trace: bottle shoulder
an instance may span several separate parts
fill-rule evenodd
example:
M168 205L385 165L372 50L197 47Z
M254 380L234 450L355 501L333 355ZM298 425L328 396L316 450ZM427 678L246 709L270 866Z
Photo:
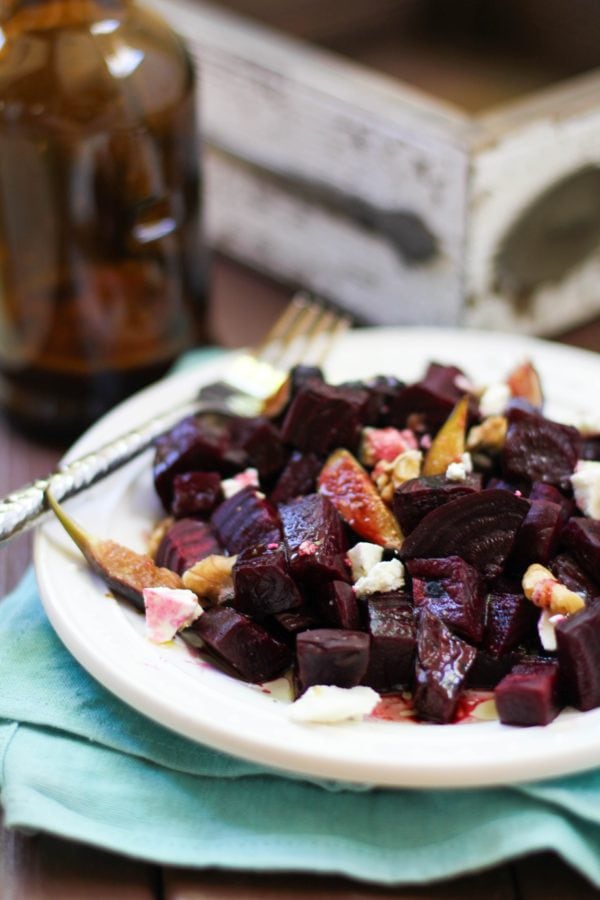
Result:
M34 28L9 35L0 51L0 114L13 119L31 114L46 116L55 123L89 125L120 113L124 127L130 127L135 121L169 112L188 98L194 87L194 72L191 59L182 41L164 22L151 11L132 5L117 16L94 16L88 21L49 28Z

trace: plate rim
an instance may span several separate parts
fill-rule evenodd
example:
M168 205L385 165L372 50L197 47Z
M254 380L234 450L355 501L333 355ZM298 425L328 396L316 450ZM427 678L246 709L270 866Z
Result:
M576 772L596 766L600 761L600 730L596 745L579 747L568 759L538 758L536 740L519 741L528 747L526 755L505 760L501 776L483 762L478 768L469 758L455 760L452 771L420 759L415 762L404 758L400 772L396 760L372 773L372 763L347 765L337 758L314 757L304 749L291 749L273 758L268 736L264 735L262 740L242 734L233 735L205 722L200 737L196 726L192 728L186 717L173 712L166 722L160 705L145 701L138 688L123 683L107 663L107 658L90 657L79 641L78 630L61 615L60 607L47 596L43 567L47 540L43 526L37 530L34 541L34 561L44 607L53 627L69 651L89 673L123 701L158 723L195 741L277 771L302 777L322 778L351 783L390 787L441 788L486 786L527 781ZM356 329L347 336L345 343L361 340L367 334L370 340L416 337L483 341L495 345L509 339L518 353L527 348L575 361L585 360L597 367L600 356L593 352L522 335L415 326L407 327ZM129 398L97 422L78 439L65 456L66 461L97 445L97 435L118 427L117 423L133 409L143 408L147 402L170 386L185 384L199 376L198 384L215 377L238 351L231 351L166 377ZM441 729L446 732L449 726L409 725L411 729ZM597 718L600 729L600 709L575 715ZM316 726L340 733L346 726ZM422 366L433 355L423 354ZM479 726L457 726L461 731ZM536 731L548 735L548 727ZM528 729L529 734L535 734L536 729Z

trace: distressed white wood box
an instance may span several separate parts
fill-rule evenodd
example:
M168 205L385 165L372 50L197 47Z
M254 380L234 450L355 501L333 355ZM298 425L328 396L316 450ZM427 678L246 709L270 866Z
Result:
M150 0L185 38L197 60L202 82L201 109L205 147L207 226L211 246L292 286L308 287L369 323L462 325L551 334L600 313L600 69L600 3L590 0L348 0L227 0L211 7L198 0Z

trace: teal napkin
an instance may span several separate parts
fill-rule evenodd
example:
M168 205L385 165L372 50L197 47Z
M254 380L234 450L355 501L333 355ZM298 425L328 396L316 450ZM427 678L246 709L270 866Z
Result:
M286 870L339 873L380 883L413 883L439 879L485 867L532 851L554 849L600 886L600 771L520 787L462 791L354 790L289 778L181 738L127 707L92 679L67 652L49 624L39 600L34 575L30 570L15 591L0 604L0 751L1 795L7 826L45 831L163 864L255 870Z
M600 771L540 783L503 788L456 791L358 789L283 776L267 769L214 751L170 732L123 704L85 672L62 645L50 625L41 605L33 572L29 571L17 589L0 604L0 795L7 827L41 830L158 863L201 867L218 866L233 869L337 873L384 884L410 884L451 877L539 850L553 849L600 887Z

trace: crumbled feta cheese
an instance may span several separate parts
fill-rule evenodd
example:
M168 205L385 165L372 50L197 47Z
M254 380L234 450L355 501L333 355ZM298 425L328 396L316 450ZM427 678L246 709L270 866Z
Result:
M472 473L473 469L472 461L470 453L467 452L462 454L460 461L450 463L445 474L447 480L454 482L460 482L465 481L468 474Z
M498 382L490 385L485 389L479 401L479 408L481 416L484 418L491 416L498 416L503 413L511 397L511 390L508 384L504 382Z
M143 590L143 595L146 619L146 629L148 638L153 642L160 643L172 640L176 633L183 628L189 626L203 611L196 596L191 590L162 587L150 587Z
M361 598L369 595L375 593L398 590L402 588L404 584L404 568L400 560L396 559L379 562L371 568L367 575L359 578L354 585L355 592L357 597Z
M360 719L372 712L380 699L380 695L370 687L359 686L351 688L345 688L329 685L317 685L311 687L297 700L289 708L289 717L295 721L328 724L332 724L353 719Z
M576 503L585 516L595 519L600 519L600 461L594 461L580 460L577 464L575 472L570 478Z
M557 647L556 634L556 625L566 617L561 614L554 614L548 609L543 609L538 620L537 628L541 643L545 650L551 652L556 651Z
M347 552L347 556L350 562L352 573L352 580L356 581L360 578L366 576L377 563L382 561L383 547L367 542L359 542Z
M221 488L225 499L228 499L246 487L250 486L255 487L259 487L259 477L257 468L249 468L228 479L224 479L221 483Z

